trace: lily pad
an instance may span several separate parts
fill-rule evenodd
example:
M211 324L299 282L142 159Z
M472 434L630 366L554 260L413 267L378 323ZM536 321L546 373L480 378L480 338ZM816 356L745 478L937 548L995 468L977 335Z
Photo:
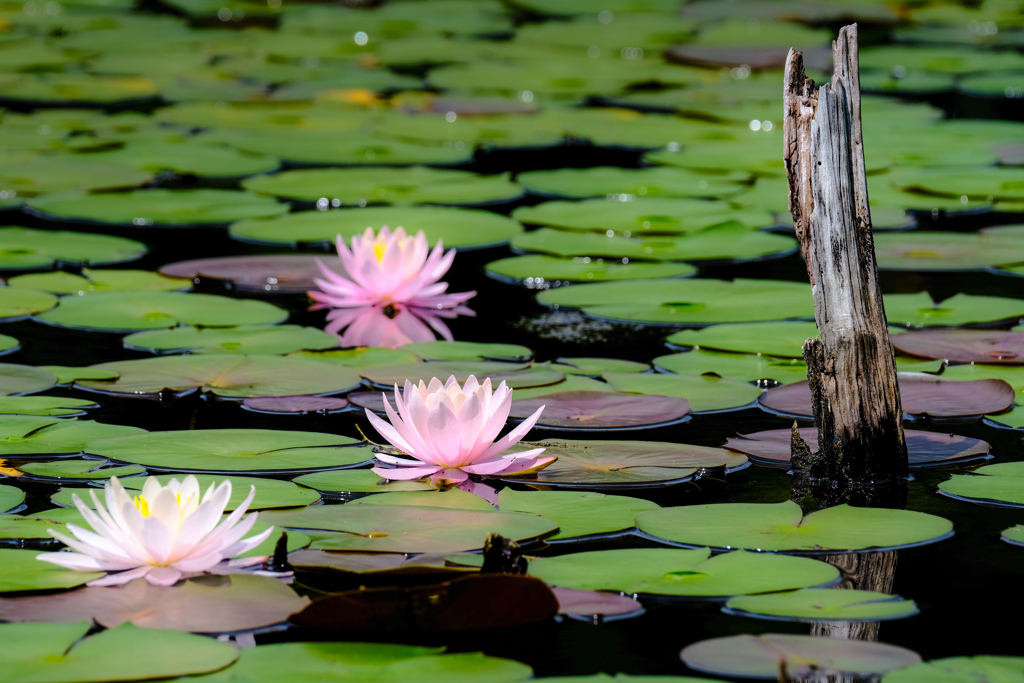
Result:
M996 201L1019 202L1024 201L1024 184L1021 180L1019 171L1011 168L973 168L970 173L963 173L955 169L920 169L908 170L893 179L903 191L916 191L941 196L988 202Z
M364 368L359 371L363 377L373 384L390 390L396 384L401 388L407 379L415 384L421 381L428 383L435 377L443 381L452 375L462 384L471 374L481 381L488 376L495 386L503 380L512 388L555 384L563 379L565 375L553 370L544 371L545 366L538 366L542 371L539 375L531 372L530 365L525 363L486 361L440 361L427 363L414 363Z
M286 311L266 302L251 300L241 300L215 295L168 292L109 292L65 299L57 309L37 315L37 319L51 325L79 329L118 332L163 329L186 325L229 327L241 325L269 325L284 321L288 315Z
M37 560L38 550L0 549L0 593L44 590L65 589L82 585L90 581L104 576L104 572L90 572L71 570Z
M784 663L789 676L805 677L823 674L869 678L918 663L921 656L905 648L871 641L770 633L757 636L741 635L716 638L697 642L683 649L680 656L687 666L700 672L733 677L773 679L779 675L780 663Z
M806 379L806 364L801 360L790 358L777 358L764 355L742 354L696 349L685 353L679 353L657 357L652 362L659 371L687 375L709 375L749 382L770 379L785 384Z
M885 683L920 683L929 682L956 683L972 681L997 681L1001 679L1010 681L1021 676L1024 671L1024 657L984 656L942 658L925 662L920 662L887 674L883 679Z
M0 514L6 513L21 505L25 499L25 492L14 486L8 486L0 485Z
M310 360L359 369L417 362L418 356L410 352L400 350L377 347L360 346L339 349L317 350L306 350L289 353L288 357L300 357Z
M28 287L60 295L73 294L81 295L102 292L129 291L168 291L189 289L192 283L188 280L174 279L148 271L134 270L95 270L84 268L81 275L60 271L23 275L9 278L8 284L15 287Z
M613 392L587 391L570 391L555 393L533 398L514 401L510 414L512 418L525 419L542 406L546 406L536 425L540 428L574 431L599 431L641 429L672 423L682 419L690 412L690 405L687 399L660 395L641 395Z
M347 470L332 470L302 475L293 480L297 484L311 488L325 495L347 493L381 493L395 491L428 491L433 490L429 483L415 480L409 481L397 481L389 482L368 469L351 469Z
M71 480L79 484L86 481L100 481L115 476L123 478L146 473L146 469L136 465L119 466L109 467L109 461L102 460L67 459L47 462L21 464L18 468L32 479L56 480L48 483L61 483L60 480ZM83 495L83 500L87 500L87 495Z
M0 335L0 355L4 355L15 352L20 349L20 342L13 337L6 335Z
M745 407L758 400L762 393L760 388L748 383L711 374L691 375L655 373L625 373L607 372L602 375L617 391L676 397L688 400L694 412L706 412L735 409Z
M89 400L44 396L2 396L0 400L0 415L23 415L73 417L86 415L86 409L97 408L98 404Z
M629 201L637 197L727 197L738 193L745 189L742 183L750 178L746 173L738 172L719 174L695 172L679 168L663 167L640 169L624 169L612 167L596 167L587 169L563 169L524 172L517 176L517 181L528 190L539 195L553 197L606 197L614 194L619 201Z
M995 235L915 231L907 233L894 233L880 234L875 237L876 256L879 270L952 271L975 270L1005 264L1014 264L1024 261L1024 241L1017 239L1001 238Z
M156 471L222 473L230 474L249 472L278 473L333 469L360 465L373 458L368 448L353 446L359 443L348 437L310 432L250 429L213 429L157 432L90 442L86 450L87 454L103 456L121 462L139 464Z
M67 193L52 194L29 201L26 205L28 212L49 220L84 222L135 227L223 226L235 220L276 217L287 213L289 206L273 199L235 190L215 189L176 190L160 189L146 189L128 192L95 194Z
M955 326L1008 320L1024 316L1024 303L1019 299L989 296L977 296L960 293L934 304L929 294L922 292L915 294L891 294L884 297L887 318L890 324L914 327L937 326Z
M916 603L896 595L870 591L803 588L797 591L764 595L732 597L723 608L724 612L731 615L773 620L810 622L825 621L878 621L907 618L919 613Z
M813 300L808 285L793 282L737 279L731 282L703 279L643 280L592 284L547 290L538 294L537 299L542 305L578 307L591 316L659 324L700 325L729 322L751 322L813 317Z
M944 433L915 430L904 430L910 468L945 466L968 460L983 458L989 453L990 447L987 442L973 438ZM775 467L789 468L791 452L791 429L776 429L741 435L728 439L724 447L744 454L757 464ZM817 428L801 428L800 435L813 452L819 449Z
M314 256L286 255L271 256L237 256L190 260L164 265L159 271L167 277L186 278L193 281L206 279L223 281L239 291L279 294L303 293L316 287L313 279L322 276Z
M630 549L595 551L535 559L530 564L530 573L553 585L579 589L618 591L627 594L652 594L719 599L729 596L793 589L832 583L839 578L838 570L828 564L812 559L759 554L740 551L711 557L708 548L689 550L665 549Z
M547 455L556 456L558 460L537 473L519 478L504 477L507 481L535 485L611 489L669 485L689 478L702 469L724 468L728 470L743 467L747 461L746 457L724 449L675 443L615 440L588 440L576 442L549 439L534 443L520 442L511 451L545 447Z
M393 506L385 516L374 506L343 506L315 506L296 511L262 513L260 520L285 528L308 529L343 532L319 537L315 548L332 550L411 553L416 552L448 553L480 549L488 533L496 533L521 543L547 536L558 529L557 524L537 516L515 512L488 512L446 509L433 507Z
M200 354L211 353L281 355L297 350L329 348L338 344L336 337L316 328L293 325L279 325L271 327L260 325L243 325L230 328L179 327L166 330L155 330L128 335L124 340L125 348L162 354L167 353L179 353Z
M529 362L533 357L533 352L527 347L515 344L491 343L437 340L433 342L412 343L404 345L398 350L412 353L427 360L436 361L504 361L516 363Z
M369 225L378 229L385 224L395 228L403 226L410 235L423 229L431 246L442 240L445 247L456 247L462 250L500 246L523 230L518 222L501 215L480 210L442 207L369 207L325 212L317 211L293 213L276 219L239 221L231 226L230 233L233 238L246 242L281 245L322 244L332 247L338 235L348 242L353 235L362 234Z
M657 538L690 547L708 546L721 551L735 549L804 554L874 551L919 546L943 540L952 534L952 524L944 518L909 510L852 507L845 504L811 513L804 517L797 503L786 501L778 504L744 503L705 504L662 509L637 515L637 526L641 531Z
M0 416L0 456L19 456L68 455L82 452L88 444L96 440L125 435L145 434L145 430L136 427L106 424L94 421L18 415L20 416Z
M600 621L604 622L641 616L645 611L640 602L629 596L596 591L584 591L559 587L554 587L552 590L559 602L559 613L583 621L593 622ZM695 679L689 683L695 683ZM630 680L627 678L619 680Z
M539 515L557 523L560 532L546 540L551 541L618 532L633 529L635 514L658 508L657 504L646 500L621 496L613 496L592 492L558 491L534 491L524 492L505 487L498 496L498 507L504 511L515 511Z
M97 265L127 262L140 258L146 251L146 247L138 241L117 237L78 232L45 230L16 227L0 228L0 242L4 246L0 250L0 269L20 270L49 268L64 263Z
M54 386L57 382L57 378L51 373L43 369L27 365L0 363L0 396L20 396L46 390Z
M192 142L134 141L121 148L112 151L87 153L83 158L92 162L110 164L155 173L167 171L183 175L193 175L206 178L237 178L276 170L280 165L280 160L274 156L244 152L225 146Z
M27 316L51 309L59 303L57 297L42 291L17 287L0 287L0 322L9 322L23 318Z
M0 88L0 101L51 106L92 106L136 104L154 99L158 95L156 83L147 78L136 76L98 76L82 73L41 73L37 74L25 74L4 83Z
M766 227L776 222L769 211L739 211L723 203L695 199L638 197L629 202L605 198L576 201L550 201L534 206L522 206L513 211L512 216L523 223L552 226L562 230L572 230L607 233L625 237L639 237L649 235L680 235L691 234L728 220L735 220L752 228Z
M85 380L112 380L117 379L117 373L113 371L103 370L98 370L88 367L60 366L53 365L39 366L39 370L44 370L56 376L57 384L62 385L70 384L76 381Z
M1016 331L943 330L939 331L913 331L891 336L894 347L900 351L911 355L962 363L1005 364L1024 364L1024 332Z
M349 391L360 384L357 372L343 366L308 360L302 357L248 356L219 354L180 355L105 363L91 369L115 375L115 380L89 379L75 382L75 387L99 393L152 398L164 391L183 393L199 390L225 398L242 399L252 397L336 394Z
M483 176L465 171L437 169L416 166L405 168L344 168L292 170L277 174L252 177L242 182L243 189L288 199L316 202L323 197L330 200L332 206L365 206L369 204L434 204L469 205L511 201L523 193L522 189L509 179L509 175Z
M696 268L686 263L648 263L638 262L628 263L629 259L624 256L621 262L588 257L562 258L537 254L502 259L487 264L486 271L492 278L517 284L525 284L528 288L543 289L571 282L594 282L645 279L687 277L697 274Z
M938 486L940 493L956 499L988 505L1019 508L1024 507L1024 463L1010 462L981 467L968 474L953 475L950 480L942 482Z
M43 622L68 624L90 619L107 628L115 628L128 621L138 628L207 633L234 632L261 628L286 621L289 614L300 610L309 602L308 598L298 596L285 584L275 578L242 574L234 574L215 584L200 580L188 580L171 587L156 587L139 578L120 588L88 587L55 595L0 598L0 619L6 622Z
M1016 525L1016 526L1003 530L1001 537L1002 540L1010 544L1024 546L1024 525Z
M97 164L76 160L64 160L38 156L0 162L0 188L11 196L34 197L45 194L78 191L114 190L137 187L153 180L153 174L113 165ZM2 90L0 90L0 101L2 101Z
M903 412L913 415L927 415L938 418L968 416L1002 412L1014 403L1015 389L1003 380L993 379L959 381L921 373L898 373ZM810 389L805 381L768 390L759 400L763 407L789 415L813 416Z
M772 322L752 324L732 324L716 325L700 329L690 329L682 330L669 336L666 341L669 345L743 353L754 353L780 357L802 359L802 346L808 338L817 338L819 333L815 322L795 322Z
M345 409L350 405L346 399L333 397L301 396L287 396L283 397L257 397L245 399L242 403L243 409L250 410L254 412L270 414L286 414L307 415L311 413L326 414L335 413Z
M495 507L481 497L469 492L454 488L446 491L407 491L387 492L376 495L362 497L348 503L348 505L370 505L432 507L450 509L495 512Z
M567 375L575 375L599 377L603 372L630 373L642 373L650 370L650 366L645 363L621 359L611 358L564 357L557 359L556 364L557 369Z

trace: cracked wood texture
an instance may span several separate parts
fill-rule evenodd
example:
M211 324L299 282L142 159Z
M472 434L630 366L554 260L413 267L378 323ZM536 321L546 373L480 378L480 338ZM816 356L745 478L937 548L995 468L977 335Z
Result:
M820 340L808 340L804 348L820 440L820 452L812 473L819 479L867 492L877 484L898 480L909 473L894 355L887 328L872 239L861 130L857 38L856 24L844 27L833 44L834 76L815 93L813 82L805 77L801 53L790 50L785 77L785 156L790 192L790 205L810 276Z

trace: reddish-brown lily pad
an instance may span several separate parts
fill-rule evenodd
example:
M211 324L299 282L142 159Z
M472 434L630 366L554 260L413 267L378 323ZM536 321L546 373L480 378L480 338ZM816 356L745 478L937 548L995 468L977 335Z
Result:
M906 429L905 433L910 467L925 467L941 465L956 461L975 459L987 455L990 449L989 443L979 439L951 434ZM745 454L755 463L768 466L789 468L790 464L790 448L791 432L788 428L741 435L727 440L725 448ZM816 428L800 428L800 435L813 452L818 450L818 432Z
M572 617L588 620L628 618L643 615L644 609L641 604L632 598L616 593L575 589L560 587L551 587L553 592L558 600L558 612Z
M317 288L312 278L321 276L314 256L290 255L274 255L270 256L242 256L188 260L165 265L159 270L164 276L194 280L204 278L229 282L240 291L275 293L301 293Z
M899 373L899 383L903 412L915 415L927 415L935 417L962 417L1002 412L1011 406L1014 400L1014 391L1011 385L1002 380L992 379L965 381L949 380L921 373ZM805 381L773 388L764 393L759 400L764 408L790 415L811 417L813 414L809 384Z
M672 422L682 419L690 412L690 404L686 399L666 396L593 391L568 391L532 398L513 401L510 417L524 419L541 407L546 406L536 426L562 430L610 430L643 428Z
M914 356L967 363L1004 364L1024 364L1024 332L1015 331L962 330L950 329L948 330L926 330L906 332L892 336L893 345L900 351Z
M334 397L302 396L286 396L282 397L254 397L245 399L242 404L244 408L254 412L269 413L299 414L336 412L345 409L350 404L346 399Z
M108 629L130 621L137 627L206 633L219 633L255 629L286 621L289 615L304 608L309 602L308 598L298 596L291 588L277 579L261 576L238 574L224 577L205 577L199 580L188 580L171 587L157 587L140 578L120 587L86 587L73 591L54 594L0 599L0 621L74 623L92 619Z
M665 57L672 62L705 68L734 67L745 66L756 71L784 68L789 48L761 46L744 47L738 46L688 45L672 46L664 51ZM804 58L809 67L823 67L830 62L831 52L824 48L812 48L804 52Z

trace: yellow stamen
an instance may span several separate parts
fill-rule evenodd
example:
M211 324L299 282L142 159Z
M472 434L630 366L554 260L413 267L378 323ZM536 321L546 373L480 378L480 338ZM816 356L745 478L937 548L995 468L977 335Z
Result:
M387 244L384 242L374 242L374 252L378 261L381 262L385 254Z
M149 508L148 501L142 496L137 496L133 499L136 507L144 517L149 517Z

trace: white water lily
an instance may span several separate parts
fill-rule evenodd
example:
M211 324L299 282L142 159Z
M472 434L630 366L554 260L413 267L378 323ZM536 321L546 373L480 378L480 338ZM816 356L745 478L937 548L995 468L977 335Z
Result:
M89 586L106 586L123 584L144 576L152 585L169 586L183 578L205 572L225 573L264 562L266 557L231 559L256 547L271 534L273 527L251 538L242 539L256 521L257 514L244 515L255 494L254 486L244 502L225 518L223 515L232 491L230 480L210 486L202 497L197 477L190 475L180 482L173 478L165 487L153 476L147 480L140 495L132 497L114 476L105 486L105 506L100 503L95 491L90 491L96 511L84 504L77 494L71 497L92 531L73 524L66 525L75 539L50 529L49 533L73 550L41 554L36 558L75 570L116 572L90 582ZM256 572L276 576L288 575L274 572Z

